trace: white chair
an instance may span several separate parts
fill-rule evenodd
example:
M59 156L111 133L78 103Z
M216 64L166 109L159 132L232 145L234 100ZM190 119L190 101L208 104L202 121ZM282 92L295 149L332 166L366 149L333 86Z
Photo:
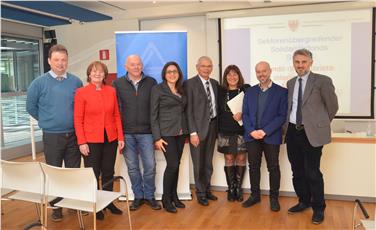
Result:
M37 225L41 225L43 222L43 206L45 197L44 194L44 176L39 162L13 162L1 160L1 187L2 193L11 191L13 191L5 195L5 198L12 200L20 200L35 203L39 219L38 223L34 223L25 228L27 229ZM47 200L50 201L55 197L48 197Z
M54 205L60 207L78 210L80 214L83 211L92 212L94 221L93 225L96 230L96 212L97 212L103 209L113 201L122 196L120 192L97 190L97 181L92 168L60 168L41 163L42 169L46 176L45 193L47 195L61 197L64 199ZM129 207L128 196L128 191L126 191L128 220L129 222L129 228L132 229ZM80 228L84 230L84 224L81 216L79 213L79 220ZM47 226L47 216L45 211L45 226Z

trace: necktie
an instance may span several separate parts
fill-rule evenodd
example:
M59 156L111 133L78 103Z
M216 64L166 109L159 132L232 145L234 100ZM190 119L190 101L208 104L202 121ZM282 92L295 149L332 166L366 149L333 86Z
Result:
M56 80L61 81L63 80L63 77L62 76L58 76L57 75Z
M299 82L298 99L296 115L296 125L298 126L302 125L302 107L301 109L302 105L302 78L299 77L298 82L299 80Z
M209 108L209 114L211 119L213 118L214 114L213 108L211 95L210 90L210 88L209 81L207 81L205 82L206 88L207 96Z

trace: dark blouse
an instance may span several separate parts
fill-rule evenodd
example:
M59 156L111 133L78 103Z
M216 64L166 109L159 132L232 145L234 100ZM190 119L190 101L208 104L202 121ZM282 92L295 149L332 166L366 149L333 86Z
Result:
M243 135L244 131L243 126L240 126L237 121L233 120L233 115L231 111L227 106L227 102L243 91L244 92L251 85L245 84L240 89L232 90L227 90L220 86L219 90L218 91L218 119L219 133L226 135Z

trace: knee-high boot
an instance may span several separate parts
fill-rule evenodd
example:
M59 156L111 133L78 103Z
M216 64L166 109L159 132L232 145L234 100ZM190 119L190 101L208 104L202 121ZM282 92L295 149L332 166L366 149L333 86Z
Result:
M242 187L243 179L246 167L247 166L236 166L236 187L235 189L236 197L235 199L241 202L242 200L243 202L243 192Z
M236 198L236 185L235 166L224 166L224 170L226 175L226 180L228 185L227 196L228 201L234 201Z

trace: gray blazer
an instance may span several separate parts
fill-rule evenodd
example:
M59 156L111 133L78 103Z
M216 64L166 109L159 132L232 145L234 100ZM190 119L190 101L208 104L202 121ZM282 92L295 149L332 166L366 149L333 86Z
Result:
M159 140L163 136L177 136L181 134L188 134L187 122L186 119L185 110L187 102L186 96L184 95L180 97L172 93L170 89L166 83L160 83L152 88L151 95L150 109L151 117L151 126L153 137L155 141Z
M331 79L327 76L310 72L308 77L303 97L302 106L302 117L305 131L310 144L315 147L322 146L331 142L331 133L330 124L338 110L338 102L334 86ZM287 122L289 122L290 115L292 108L292 103L295 83L298 77L294 77L287 82L288 94L288 111Z
M197 75L190 79L185 82L185 87L187 95L188 100L187 109L187 114L189 133L197 132L200 140L201 141L205 140L208 133L210 120L210 112L207 97L206 91L199 76ZM219 82L213 79L210 79L210 82L213 88L216 104L217 102L218 94L218 90ZM218 108L217 104L215 108Z

